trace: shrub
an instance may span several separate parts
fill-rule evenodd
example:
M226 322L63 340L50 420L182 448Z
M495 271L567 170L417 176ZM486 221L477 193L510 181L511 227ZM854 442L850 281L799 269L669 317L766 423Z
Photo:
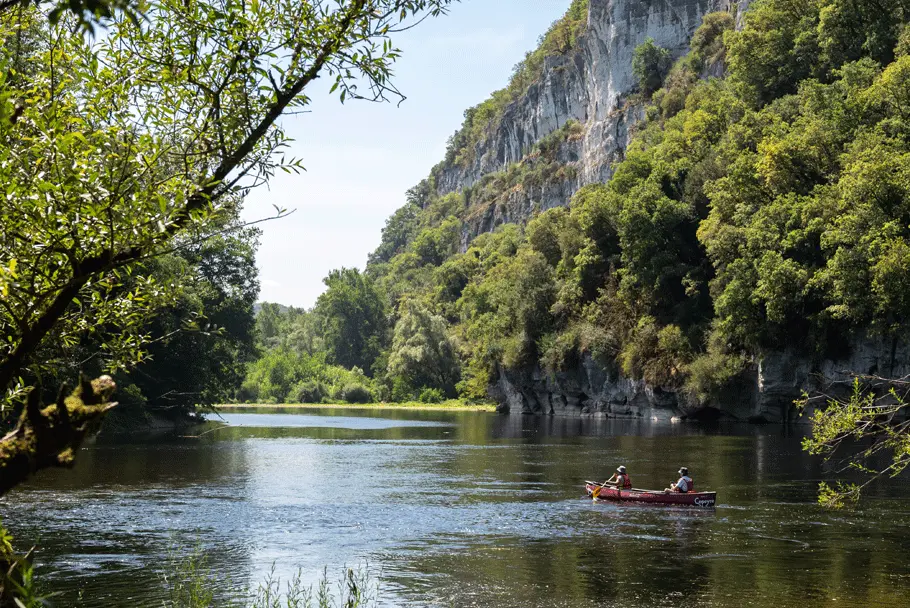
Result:
M237 393L236 398L239 403L257 403L259 396L259 384L257 380L253 378L246 378L243 382Z
M441 390L436 388L424 388L421 392L418 398L419 402L424 403L439 403L444 402L445 396Z
M578 362L581 349L580 328L576 324L562 331L545 335L539 340L540 362L543 368L550 373L564 371Z
M347 403L358 404L364 404L373 402L372 394L368 388L360 384L349 384L344 386L340 394L341 399Z
M685 391L698 402L704 402L717 395L719 391L730 383L744 368L747 361L742 357L708 349L709 352L702 354L689 364L687 369L689 376L685 383Z
M292 389L288 396L288 401L295 403L321 403L328 395L328 391L324 384L317 380L307 380L296 384Z
M415 399L416 395L412 385L404 378L400 376L388 376L386 380L388 385L389 401L396 403L403 403Z
M724 11L720 11L707 14L691 39L690 46L692 58L695 63L692 67L700 71L712 64L724 61L725 57L724 33L735 28L735 19L731 13Z
M637 78L642 92L648 96L660 88L672 64L672 59L668 50L655 44L654 40L649 37L640 45L635 48L633 55L633 73Z
M688 341L678 326L670 324L659 329L654 317L643 316L633 331L620 356L620 360L624 373L634 378L640 378L652 385L667 387L678 387L683 383L691 356L691 348Z

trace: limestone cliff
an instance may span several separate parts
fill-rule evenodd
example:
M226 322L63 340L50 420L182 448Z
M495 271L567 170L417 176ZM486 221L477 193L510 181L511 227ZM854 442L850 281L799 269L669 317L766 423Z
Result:
M758 422L797 422L798 415L793 402L805 392L822 391L828 394L843 393L850 388L851 373L900 377L910 375L910 345L892 338L867 337L854 340L848 353L836 360L816 360L787 351L767 353L749 366L717 401L705 404L690 404L684 395L624 377L615 365L599 363L586 356L574 367L564 372L549 374L539 368L516 370L500 370L497 381L490 393L500 402L502 411L521 414L622 417L655 419L720 418Z
M691 37L707 13L719 10L743 11L748 0L589 0L587 28L573 52L546 58L543 77L529 87L525 94L506 109L503 116L484 139L474 144L469 163L450 162L441 166L436 176L436 187L440 194L469 189L485 176L522 161L537 142L561 128L569 121L577 121L583 127L581 136L566 142L560 151L561 158L573 167L572 178L541 187L511 193L497 204L484 207L469 215L465 241L502 223L527 221L537 211L567 204L572 195L584 185L606 181L611 177L613 164L621 159L637 122L644 117L644 106L635 97L637 83L632 70L633 50L649 38L678 58L687 51Z

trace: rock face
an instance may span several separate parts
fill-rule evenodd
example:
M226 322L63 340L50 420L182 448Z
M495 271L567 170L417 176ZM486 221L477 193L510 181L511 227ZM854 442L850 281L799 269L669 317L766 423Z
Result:
M780 422L797 422L798 414L792 402L806 392L822 389L828 394L846 394L850 389L851 373L899 377L910 375L910 345L893 337L864 337L854 341L848 354L839 359L817 361L792 351L771 352L756 360L716 402L705 404L691 404L685 395L624 377L615 366L601 364L586 356L574 367L564 372L549 374L538 368L519 370L502 370L490 393L500 402L502 411L519 414L585 416L660 419L687 418L723 418L747 421Z
M521 160L536 142L574 119L583 125L584 135L574 145L574 155L580 160L578 177L560 194L569 196L585 184L607 181L612 174L612 164L621 159L635 125L643 116L643 106L627 102L638 86L631 68L634 49L649 37L678 58L688 50L689 40L707 13L719 10L730 10L741 3L734 0L590 0L587 30L575 52L546 59L544 79L530 87L525 95L509 107L497 128L475 147L472 163L465 167L454 165L444 167L436 182L441 194L470 187L486 174L498 171ZM540 205L546 209L553 203Z

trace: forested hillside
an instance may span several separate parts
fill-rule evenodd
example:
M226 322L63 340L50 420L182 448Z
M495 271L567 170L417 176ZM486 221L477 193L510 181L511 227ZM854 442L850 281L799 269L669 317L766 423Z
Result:
M583 131L575 120L539 140L521 160L455 192L442 193L436 180L447 168L469 162L474 145L501 119L504 109L541 76L546 56L570 52L584 29L587 2L576 0L564 19L554 25L504 89L466 115L465 125L452 139L447 157L424 182L408 192L407 203L390 218L361 282L379 298L387 321L370 324L358 365L372 377L377 398L411 398L426 388L482 400L503 377L557 377L564 371L595 365L673 397L684 412L715 402L767 353L786 350L810 361L846 357L859 339L885 339L894 366L896 340L910 320L910 4L905 0L871 2L762 0L752 3L737 30L732 12L710 12L692 38L689 52L677 60L650 39L636 48L631 67L640 85L627 104L644 104L645 115L609 182L587 185L556 208L533 210L530 222L509 223L509 197L565 182L577 168L571 144ZM328 361L346 365L354 361L329 350ZM336 331L332 314L322 314L325 331ZM451 373L416 373L444 369Z

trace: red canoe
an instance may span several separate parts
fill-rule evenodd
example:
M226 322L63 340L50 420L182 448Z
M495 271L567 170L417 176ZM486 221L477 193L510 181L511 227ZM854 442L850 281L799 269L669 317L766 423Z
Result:
M714 508L716 501L716 492L697 492L687 493L641 490L636 489L628 490L619 490L609 486L603 488L598 495L597 500L631 501L636 502L694 506L706 508ZM585 488L589 497L600 487L600 483L586 482Z

